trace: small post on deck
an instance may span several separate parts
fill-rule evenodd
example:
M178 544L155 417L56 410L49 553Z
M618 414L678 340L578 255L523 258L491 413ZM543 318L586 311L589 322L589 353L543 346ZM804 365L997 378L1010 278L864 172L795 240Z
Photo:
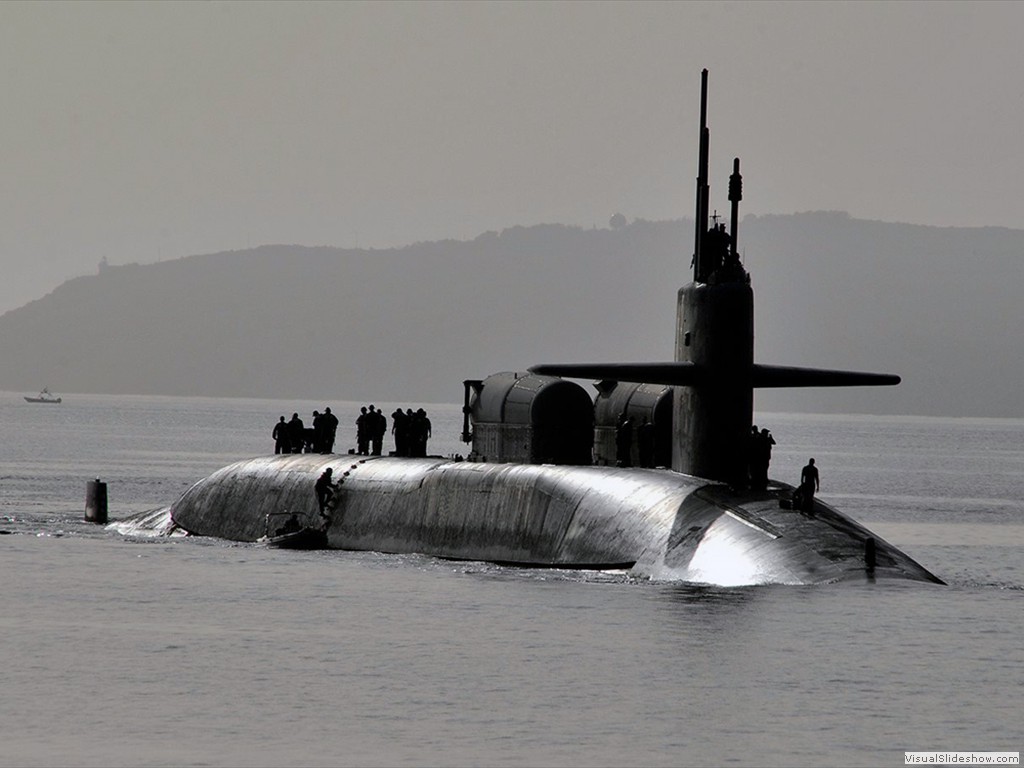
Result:
M877 557L876 552L876 540L872 537L870 537L865 540L865 563L866 569L869 574L873 574L876 566L876 561Z
M93 481L88 481L86 492L85 521L100 524L106 524L108 519L107 502L107 484L98 478Z

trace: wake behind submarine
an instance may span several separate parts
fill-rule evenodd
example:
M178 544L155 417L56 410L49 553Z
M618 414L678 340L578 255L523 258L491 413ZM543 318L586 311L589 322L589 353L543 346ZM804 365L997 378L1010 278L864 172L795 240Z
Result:
M753 389L761 387L862 386L898 384L893 375L760 365L753 361L753 294L749 276L737 255L737 225L742 183L736 158L730 178L731 232L715 220L709 227L707 72L702 73L699 154L692 281L678 292L674 362L654 363L548 364L464 382L464 440L473 444L468 460L308 454L291 454L253 458L223 468L193 486L167 510L118 524L122 533L149 527L253 543L265 536L270 519L286 510L306 520L330 548L571 569L629 568L635 576L713 585L806 584L885 578L944 583L904 553L818 498L800 506L790 503L795 488L782 483L749 484L747 448L753 420ZM615 425L624 412L654 427L654 469L616 466ZM331 513L321 519L313 488L318 476L330 466L338 487ZM571 378L596 380L596 400Z

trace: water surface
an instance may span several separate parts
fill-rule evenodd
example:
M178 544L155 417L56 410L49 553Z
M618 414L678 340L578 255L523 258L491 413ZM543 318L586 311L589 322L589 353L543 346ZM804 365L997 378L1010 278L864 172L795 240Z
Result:
M945 587L912 583L718 589L632 579L627 573L546 571L363 553L280 551L205 539L129 540L82 521L86 482L98 476L107 482L112 519L167 504L213 468L272 450L271 430L278 417L330 405L342 421L339 448L352 444L359 403L67 396L61 406L26 405L17 393L0 394L0 527L13 534L0 536L0 626L3 638L2 765L468 765L779 765L902 765L903 750L1020 750L1024 613L1024 421L757 414L777 439L771 476L793 483L812 454L822 470L822 497L860 520L950 583ZM407 403L426 408L434 423L434 453L463 452L459 406Z

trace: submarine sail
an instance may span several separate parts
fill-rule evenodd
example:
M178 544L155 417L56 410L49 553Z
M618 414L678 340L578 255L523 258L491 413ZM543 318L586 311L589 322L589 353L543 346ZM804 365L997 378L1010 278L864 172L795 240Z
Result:
M731 206L731 233L716 221L709 227L708 204L710 192L708 177L710 133L707 123L707 69L702 71L699 152L692 282L679 290L674 362L647 363L545 364L530 368L534 374L670 385L675 387L675 436L672 467L675 471L743 486L747 469L744 450L753 421L753 388L790 387L880 386L899 384L898 375L763 365L753 363L753 294L750 277L738 258L738 222L742 188L739 159L735 158L729 182L729 199Z
M760 365L753 362L753 295L749 276L737 256L737 222L742 183L736 159L729 185L733 231L708 220L708 181L707 69L701 80L701 122L692 281L678 291L675 360L657 363L544 364L524 373L504 372L465 382L464 439L474 447L467 458L291 454L251 458L231 465L198 482L158 517L148 513L113 525L125 534L145 528L252 542L261 539L272 516L288 510L318 526L330 548L562 568L628 568L639 577L728 586L755 584L806 584L884 578L943 583L913 559L817 497L794 505L794 487L776 481L754 487L748 481L746 460L755 388L791 386L873 386L899 383L894 375ZM614 417L627 412L658 428L660 448L634 467L628 450L622 462L614 460ZM337 484L333 508L321 516L313 484L329 468ZM573 378L598 379L597 403ZM653 467L652 455L671 466Z

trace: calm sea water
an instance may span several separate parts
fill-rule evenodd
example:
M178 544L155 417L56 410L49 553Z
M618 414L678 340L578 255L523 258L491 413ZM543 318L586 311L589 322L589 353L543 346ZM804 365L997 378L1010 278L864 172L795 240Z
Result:
M809 455L822 468L822 494L950 583L945 587L907 583L718 589L634 580L624 573L540 571L364 553L279 551L206 539L130 540L82 521L87 480L107 481L111 519L166 505L201 477L231 461L272 451L270 432L278 417L330 405L342 420L339 448L351 445L359 403L66 395L62 406L26 404L19 393L0 393L0 529L0 622L3 668L0 692L0 765L164 765L827 766L903 764L903 750L1020 751L1024 745L1024 421L757 414L777 439L771 476L794 483ZM458 405L425 405L434 425L433 453L465 453Z

